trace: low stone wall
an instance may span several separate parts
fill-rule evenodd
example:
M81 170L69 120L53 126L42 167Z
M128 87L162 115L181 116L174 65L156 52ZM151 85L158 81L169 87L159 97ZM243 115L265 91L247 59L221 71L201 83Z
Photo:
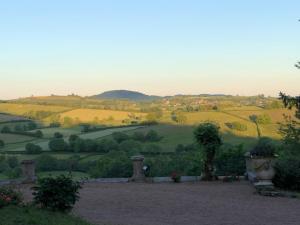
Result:
M100 178L96 179L91 179L85 180L82 182L87 183L126 183L131 181L131 178ZM160 183L173 182L173 180L169 177L149 177L145 178L145 180L146 183ZM181 182L193 182L200 181L202 177L198 176L182 176L181 178Z

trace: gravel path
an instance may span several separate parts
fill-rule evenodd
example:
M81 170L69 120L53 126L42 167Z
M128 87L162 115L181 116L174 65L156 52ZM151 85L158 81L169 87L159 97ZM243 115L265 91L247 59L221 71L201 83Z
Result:
M118 184L86 184L81 192L81 199L74 209L74 213L95 224L120 225L300 225L300 199L264 197L254 194L254 188L247 182L228 183L216 182L198 182L200 183L164 184L136 184L132 183Z

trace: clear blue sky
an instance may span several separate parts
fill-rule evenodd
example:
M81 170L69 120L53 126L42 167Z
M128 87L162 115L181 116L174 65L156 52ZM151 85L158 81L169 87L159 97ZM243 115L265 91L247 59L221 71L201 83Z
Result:
M274 96L281 90L293 94L299 94L300 71L292 66L300 57L300 1L253 0L249 1L233 0L213 0L207 1L193 0L163 0L139 1L121 0L93 1L87 0L15 1L1 1L0 13L0 99L6 99L32 95L67 94L92 95L109 89L130 89L157 95L215 93L254 95L261 93Z

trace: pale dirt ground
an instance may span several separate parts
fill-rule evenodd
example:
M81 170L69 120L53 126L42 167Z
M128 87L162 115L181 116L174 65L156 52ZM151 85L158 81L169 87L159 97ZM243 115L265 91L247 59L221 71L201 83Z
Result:
M174 183L146 184L125 183L119 184L85 184L81 192L81 199L76 205L73 213L95 224L118 225L300 225L300 199L283 198L275 197L265 197L254 194L254 188L247 182L242 181L234 183L207 182L172 184ZM31 198L28 189L24 191L27 199Z

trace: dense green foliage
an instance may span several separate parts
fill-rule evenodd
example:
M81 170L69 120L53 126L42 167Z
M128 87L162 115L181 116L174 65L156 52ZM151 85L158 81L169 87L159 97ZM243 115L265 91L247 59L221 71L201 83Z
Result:
M15 134L24 135L32 137L41 138L43 137L43 135L42 131L38 130L34 131L36 132L27 131L20 129L16 127L15 126L15 131L12 131L8 126L4 126L1 131L1 133Z
M17 158L12 156L10 157L0 156L0 173L2 173L8 177L8 178L12 179L19 178L21 175L21 171L20 164Z
M3 186L4 187L0 187L0 209L7 206L12 205L17 205L21 204L22 200L22 196L21 193L14 190L12 188Z
M215 160L216 170L216 174L225 176L240 175L238 176L244 175L244 174L246 170L245 165L245 161L244 156L245 152L243 148L243 145L239 145L237 146L233 146L222 149L222 151L218 152L218 153Z
M28 154L38 154L42 152L42 148L38 145L31 143L27 143L29 144L26 144L25 148L25 152Z
M97 161L95 166L90 169L89 173L92 177L96 178L100 177L102 178L123 177L130 177L132 174L132 163L130 159L126 153L124 152L116 151L112 151L104 156L98 160Z
M300 191L300 158L291 157L287 157L287 158L280 159L276 162L275 167L276 174L273 180L274 184L278 187L285 189L297 191Z
M7 225L92 225L84 221L71 215L39 209L34 207L29 206L19 207L13 206L9 206L0 210L0 216L1 220L0 224Z
M49 149L52 151L68 151L68 146L67 142L65 142L63 138L54 138L49 141Z
M44 208L49 209L53 211L59 211L63 212L70 211L73 207L75 203L79 200L79 190L81 187L79 183L75 181L73 181L71 177L66 176L62 175L57 177L53 177L39 178L37 184L37 186L33 187L34 192L33 193L34 199L34 203Z
M281 98L283 102L285 107L288 107L290 109L294 107L296 108L296 112L295 115L299 120L300 118L300 96L298 96L292 97L281 92L280 93L280 98ZM297 65L299 65L298 63ZM299 66L298 67L299 69Z
M2 140L0 140L0 149L4 147L5 145L4 141Z
M296 145L300 146L300 122L292 119L289 117L285 116L285 122L280 124L280 128L279 131L281 134L283 138L283 142L287 145L298 146Z
M218 126L212 123L203 123L198 126L194 132L195 138L198 144L203 147L202 150L204 154L204 164L203 179L206 180L212 180L213 178L213 173L214 169L213 162L216 152L220 147L222 144L221 136L220 135Z
M255 146L250 152L251 156L262 157L273 157L275 153L276 149L276 147L273 142L272 139L267 138L263 137L265 138L260 138Z

